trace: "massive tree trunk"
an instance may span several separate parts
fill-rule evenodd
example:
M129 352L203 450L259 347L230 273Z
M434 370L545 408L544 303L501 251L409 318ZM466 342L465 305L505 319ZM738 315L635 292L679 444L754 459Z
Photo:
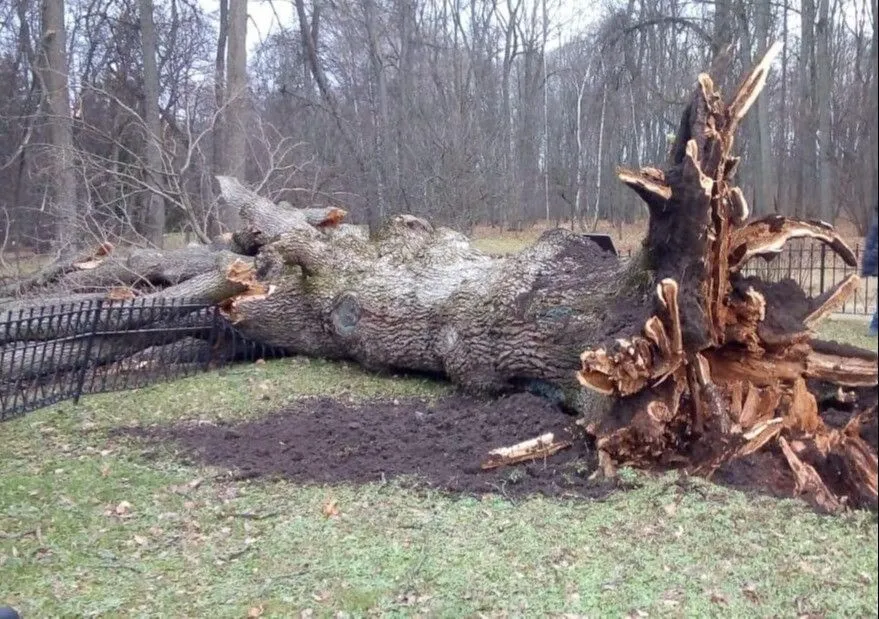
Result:
M470 392L490 393L524 389L535 390L581 413L608 472L617 464L680 465L709 476L722 463L764 447L774 449L789 462L800 486L827 509L838 509L845 495L856 505L876 501L876 453L857 434L860 413L844 432L825 428L806 380L815 379L845 386L877 385L876 353L812 340L814 327L856 288L856 275L821 297L810 300L793 281L771 284L739 274L746 261L778 252L789 238L810 237L826 244L854 266L854 255L829 225L770 217L750 221L742 192L732 184L738 160L731 154L735 129L763 87L774 47L727 106L704 74L683 116L667 169L620 170L619 178L646 200L651 221L642 253L625 264L584 236L553 229L520 254L496 259L480 253L460 234L409 215L396 216L372 240L358 227L339 224L345 213L339 209L297 209L276 205L229 177L218 177L224 202L238 213L243 227L211 246L170 252L134 252L120 257L104 250L31 283L55 294L93 294L101 288L164 299L196 299L219 303L227 319L246 337L289 353L353 360L373 370L404 370L443 375ZM27 328L6 338L0 353L19 351L54 336ZM497 452L496 458L552 453L559 445L542 439L521 449ZM17 299L6 307L37 302Z

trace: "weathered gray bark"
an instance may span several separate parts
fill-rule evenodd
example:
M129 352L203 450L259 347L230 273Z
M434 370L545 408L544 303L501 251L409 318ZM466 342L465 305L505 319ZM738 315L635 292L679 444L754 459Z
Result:
M247 337L300 354L352 359L371 369L402 369L440 374L473 391L492 392L538 384L550 386L570 403L575 397L579 342L601 339L613 331L603 319L609 309L641 306L646 292L613 255L604 253L589 239L559 229L545 234L531 248L508 258L491 258L472 248L464 236L410 216L399 216L383 229L376 242L346 231L345 227L326 233L284 235L265 249L262 258L280 266L299 266L303 276L278 278L276 291L267 296L238 298L229 308L229 316ZM263 269L268 273L283 273L283 268Z
M64 22L64 0L42 0L42 60L40 68L49 116L49 138L52 148L52 171L49 177L56 210L58 214L56 238L59 247L66 253L71 253L78 242L77 233L77 223L78 209L75 172L73 166L74 153L72 140L71 113L68 90L68 70L66 54L66 32Z
M226 108L223 118L224 122L223 133L225 150L223 154L224 172L238 178L246 179L247 147L247 132L246 125L248 113L247 51L246 44L247 18L247 0L234 0L228 4L228 34L225 65L226 71ZM236 211L228 208L221 210L222 223L227 230L232 231L239 229L240 220Z
M162 164L161 153L161 129L159 111L159 78L156 58L157 54L157 44L154 17L153 0L140 0L139 6L141 39L143 58L143 67L144 121L146 137L145 142L146 155L144 159L146 164L144 175L151 190L146 198L146 218L145 235L151 244L159 248L163 247L165 220L165 203L161 193L162 180L161 175Z
M418 371L445 375L469 390L485 392L536 387L571 405L578 399L576 372L582 342L605 338L634 320L630 316L649 293L638 264L627 267L586 238L560 229L545 234L535 245L518 255L494 259L471 247L465 236L411 216L396 217L371 241L359 227L336 224L342 213L336 209L295 209L280 207L248 190L233 178L219 177L224 200L246 222L245 231L235 234L235 247L242 238L250 240L260 282L246 266L235 278L229 275L233 254L194 247L167 253L142 249L123 258L104 257L98 267L66 274L55 284L78 290L127 285L146 288L172 285L146 296L157 299L197 299L222 303L226 314L246 337L293 353L354 360L371 369ZM83 332L77 325L51 325L42 332L29 325L20 332L10 332L6 342L20 348L27 342L70 336ZM135 315L124 327L142 326ZM620 314L606 321L609 309Z

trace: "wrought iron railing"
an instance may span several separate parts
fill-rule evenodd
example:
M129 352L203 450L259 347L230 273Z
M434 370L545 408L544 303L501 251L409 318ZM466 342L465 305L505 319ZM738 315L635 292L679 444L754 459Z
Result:
M70 399L76 402L85 394L127 390L184 377L235 362L282 356L284 352L247 339L226 320L216 306L191 301L146 298L127 301L87 301L44 306L0 313L0 422L32 410Z

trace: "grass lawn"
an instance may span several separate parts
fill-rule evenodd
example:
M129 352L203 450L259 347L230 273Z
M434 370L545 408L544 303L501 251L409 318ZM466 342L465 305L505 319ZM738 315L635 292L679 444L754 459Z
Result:
M135 392L87 397L78 407L65 403L0 425L4 448L0 456L0 604L12 604L27 617L70 616L345 616L510 616L576 615L605 616L876 616L877 602L877 527L875 515L861 512L837 517L821 517L797 502L748 495L671 474L657 478L626 472L630 488L597 502L535 498L513 503L492 495L479 499L416 490L404 482L335 487L295 485L284 481L232 481L211 470L175 457L171 446L154 447L112 434L112 430L126 425L165 423L182 419L210 421L260 416L304 395L333 395L341 398L437 396L449 391L446 385L422 380L375 377L347 364L293 359L239 367ZM837 339L864 332L866 325L833 323L828 328Z

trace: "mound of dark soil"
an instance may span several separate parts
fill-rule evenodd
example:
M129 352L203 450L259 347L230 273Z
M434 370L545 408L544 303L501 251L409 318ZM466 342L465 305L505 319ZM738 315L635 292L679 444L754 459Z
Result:
M480 465L490 450L551 432L568 439L573 419L543 398L528 394L518 394L490 401L455 395L430 403L412 399L348 404L332 399L307 399L279 412L254 421L220 425L185 423L173 427L139 428L125 432L148 440L176 443L183 457L227 470L236 478L281 477L304 483L374 482L402 477L417 479L420 484L444 491L471 494L495 493L511 498L534 494L551 496L602 497L614 488L613 484L588 479L598 465L584 437L574 437L573 446L546 459L493 470L483 470ZM784 497L794 494L794 480L783 457L773 452L762 451L726 464L714 474L713 481L732 487ZM824 421L834 427L843 427L855 412L876 405L876 389L859 389L848 403L834 399L834 391L827 387L822 405ZM877 439L875 414L861 430L862 436L875 447Z
M374 482L403 476L414 477L427 486L445 491L473 494L495 493L510 497L533 494L601 497L611 490L611 484L588 481L597 461L584 440L575 440L573 446L546 459L495 470L482 470L480 464L490 450L551 432L567 438L574 419L537 395L518 394L489 402L455 395L430 403L419 400L376 401L354 405L331 399L305 400L275 414L253 421L232 425L183 424L170 428L137 429L134 433L155 440L172 440L186 457L229 470L237 477L282 477L305 483Z

